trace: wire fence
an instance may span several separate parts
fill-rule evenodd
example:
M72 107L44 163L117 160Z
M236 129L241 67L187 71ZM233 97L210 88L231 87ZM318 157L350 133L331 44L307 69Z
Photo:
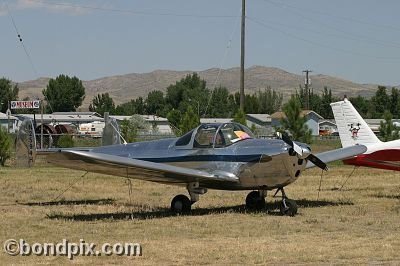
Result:
M89 135L81 134L36 134L36 148L39 149L60 148L77 147L98 147L103 145L102 141L102 137L93 137ZM160 139L167 138L172 138L176 136L168 134L145 134L136 136L135 142L140 141L147 141Z
M97 147L102 146L102 137L93 137L89 135L81 134L43 134L43 136L40 134L36 134L36 148L39 149L57 148L78 147ZM135 142L144 141L148 141L169 138L173 138L176 136L172 134L141 134L136 137ZM337 136L327 136L312 136L313 141L320 142L325 142L338 141L341 139ZM257 138L266 139L272 139L276 138L276 135L256 135ZM12 138L13 143L15 144L16 134L10 134ZM13 153L15 147L13 147ZM41 144L43 141L43 145Z

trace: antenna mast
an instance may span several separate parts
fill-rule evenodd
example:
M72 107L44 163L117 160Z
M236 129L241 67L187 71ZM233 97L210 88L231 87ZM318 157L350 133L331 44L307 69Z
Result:
M245 60L244 62L245 46L245 0L242 0L242 7L241 26L241 54L240 73L240 108L243 112L244 110L245 101L244 88L244 68Z

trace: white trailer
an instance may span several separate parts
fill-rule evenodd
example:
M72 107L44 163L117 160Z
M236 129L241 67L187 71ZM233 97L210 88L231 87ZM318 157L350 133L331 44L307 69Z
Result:
M82 135L87 135L94 138L98 138L102 137L102 135L105 124L104 122L96 121L89 123L80 124L79 127L78 133Z

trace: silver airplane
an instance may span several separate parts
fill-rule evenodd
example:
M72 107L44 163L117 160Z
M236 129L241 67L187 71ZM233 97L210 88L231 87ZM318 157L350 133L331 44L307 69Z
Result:
M47 161L53 164L72 169L124 177L186 187L190 197L181 194L174 197L171 203L171 211L179 213L189 213L192 205L199 200L199 196L205 194L208 189L227 190L252 190L247 196L245 201L248 209L261 209L265 207L265 198L268 190L277 190L275 194L281 191L282 199L280 206L280 210L283 215L294 216L297 212L296 202L287 198L284 187L294 182L306 168L317 166L327 171L326 163L337 160L345 159L366 152L366 147L362 145L348 147L313 155L308 145L291 141L285 134L279 139L257 139L247 127L237 123L214 123L203 124L178 138L174 138L141 142L120 144L90 148L55 149L46 151L47 155ZM23 143L24 148L33 156L35 144ZM32 133L26 130L25 135L32 136Z

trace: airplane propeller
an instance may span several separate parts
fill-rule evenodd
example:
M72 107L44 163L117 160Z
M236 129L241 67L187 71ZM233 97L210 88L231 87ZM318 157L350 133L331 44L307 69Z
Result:
M312 154L310 150L306 148L304 148L293 142L287 134L278 132L277 134L279 138L283 140L284 142L290 146L300 159L305 159L312 162L315 165L321 169L327 171L328 169L327 165L321 160L316 156Z

